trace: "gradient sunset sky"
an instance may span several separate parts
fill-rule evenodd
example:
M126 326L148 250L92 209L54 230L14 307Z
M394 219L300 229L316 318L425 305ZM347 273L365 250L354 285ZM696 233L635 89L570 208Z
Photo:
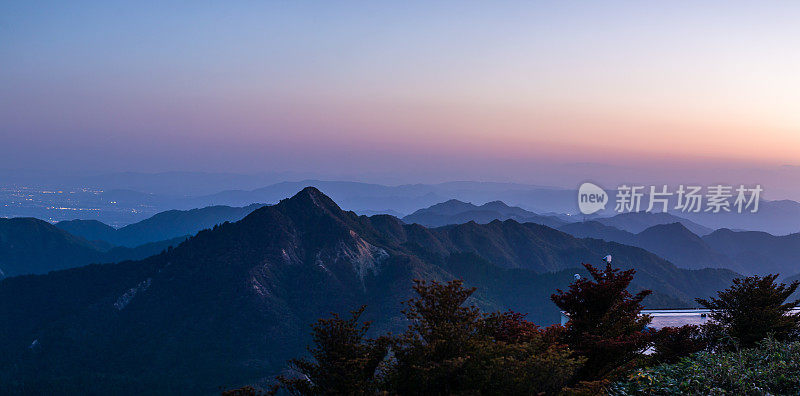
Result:
M586 179L650 178L654 182L708 181L762 182L769 173L776 183L799 184L800 145L800 2L671 1L667 2L307 2L207 1L63 2L16 1L0 4L0 168L154 172L181 170L225 172L299 171L335 176L418 182L473 179L572 185Z

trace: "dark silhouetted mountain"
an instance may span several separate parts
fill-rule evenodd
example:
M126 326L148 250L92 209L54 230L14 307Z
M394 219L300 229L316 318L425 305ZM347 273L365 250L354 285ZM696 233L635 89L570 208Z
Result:
M185 239L201 230L228 221L237 221L262 205L254 205L238 208L220 206L184 211L167 211L117 230L96 220L76 220L60 222L55 225L33 218L0 219L0 269L5 277L29 274L38 274L95 263L103 263L142 259L155 254L170 246L175 246Z
M255 202L273 203L290 196L306 185L315 186L329 193L332 198L343 207L358 211L370 210L374 211L389 210L406 213L452 199L468 202L485 202L498 200L543 215L554 214L578 214L576 190L523 184L475 182L466 181L435 184L421 184L390 186L375 184L338 181L305 180L298 182L282 182L251 191L233 190L211 195L182 200L179 207L199 207L211 205L225 205L240 206ZM800 203L793 201L762 201L758 213L689 213L685 212L625 214L616 220L625 220L618 223L611 222L605 223L636 234L654 225L680 222L697 235L702 236L720 228L759 230L781 235L800 231ZM673 209L677 203L673 195L668 206ZM613 204L603 214L613 215ZM616 191L608 190L612 199Z
M462 201L481 202L500 200L538 212L570 213L577 211L574 190L510 183L474 182L465 181L434 184L413 184L393 186L356 182L312 180L305 180L297 182L283 182L252 190L230 190L207 196L188 198L182 201L183 207L199 207L213 205L225 205L240 206L255 202L273 203L291 196L300 189L306 186L314 186L328 193L341 207L357 211L369 210L374 211L391 210L401 213L410 213L418 209L451 199L457 199Z
M800 233L781 236L776 236L765 232L751 231L734 231L727 229L721 229L703 237L703 240L716 251L727 255L737 261L742 266L749 269L754 273L761 274L777 273L787 276L800 272Z
M439 215L450 216L469 211L477 209L478 206L454 199L433 205L428 208L418 210L409 216L428 214L435 214Z
M179 238L147 244L133 248L118 247L108 250L107 244L92 242L61 229L41 220L30 218L13 218L11 219L0 219L0 270L7 277L29 274L42 274L47 272L86 265L92 263L101 263L141 259L151 256L171 246L175 246L183 240Z
M402 219L406 223L415 223L430 227L436 227L453 224L459 224L474 221L480 224L485 224L495 220L504 220L511 219L521 222L530 222L555 227L563 225L567 222L555 216L544 216L516 207L511 207L500 201L493 201L479 206L453 199L426 208L418 210Z
M112 244L108 241L114 240L117 229L96 220L69 220L56 223L56 227L66 231L73 235L79 236L90 241L103 241Z
M738 262L712 248L702 239L680 223L674 223L653 226L637 234L637 246L662 256L678 266L684 268L727 268L740 273L748 274L755 272L750 268L744 267Z
M619 214L608 218L597 218L595 220L603 224L615 227L619 229L633 233L639 233L652 226L664 224L681 223L694 234L701 236L711 233L713 230L689 220L667 213L632 212Z
M177 246L192 235L187 235L179 237L161 241L147 243L132 248L121 246L114 247L104 252L101 262L107 263L111 263L129 260L140 260L151 256L157 254L166 249Z
M682 289L694 281L685 275L693 272L680 269L651 253L640 248L592 239L577 239L567 234L548 227L532 223L521 224L511 220L502 221L494 221L485 225L480 225L473 222L454 226L448 226L430 230L436 236L435 240L449 251L475 253L493 263L504 267L529 269L538 272L557 271L569 267L576 261L586 261L585 257L602 257L602 252L613 255L616 264L624 268L634 267L629 263L636 263L637 275L636 284L685 299L694 292L689 289ZM712 270L708 273L722 273L730 275L732 271L722 271ZM433 250L439 245L431 245L427 250ZM424 246L421 242L413 241Z
M649 307L690 305L693 297L706 296L728 285L736 274L726 270L682 270L643 249L594 239L579 239L543 225L496 220L484 225L473 222L433 229L405 224L390 215L368 217L341 210L335 202L314 188L306 188L291 198L256 210L237 223L226 223L201 232L178 246L143 260L83 267L43 275L6 278L0 284L0 391L125 394L158 393L213 393L219 388L249 383L283 370L286 359L299 355L308 341L309 324L331 312L344 312L368 303L365 319L374 321L374 332L402 329L406 325L400 313L414 278L445 280L460 278L479 289L472 301L485 309L510 309L530 313L529 319L545 324L559 321L558 309L548 300L552 291L568 285L581 262L595 261L607 254L614 254L614 264L623 268L637 267L636 287L656 290L654 298L645 302Z
M13 218L11 219L0 219L0 269L8 277L24 274L41 273L83 265L99 260L102 256L102 252L93 244L82 238L76 237L41 220L30 218Z
M56 226L86 239L103 241L115 246L134 247L149 243L167 240L188 235L192 235L199 231L227 221L237 221L263 205L253 204L245 207L214 206L183 211L179 210L172 210L159 213L145 220L116 229L94 220L75 220L59 222Z
M682 223L661 224L650 227L637 234L621 230L615 227L605 225L597 221L567 224L558 229L581 238L593 238L616 242L643 248L664 258L681 268L697 269L702 268L726 268L741 273L748 274L753 272L737 261L713 249L698 236L687 229Z
M570 223L573 217L593 220L596 216L579 216L575 189L521 184L460 181L436 184L385 185L342 181L309 180L271 184L274 180L299 179L302 175L262 175L249 178L245 175L231 176L230 180L223 174L166 173L162 174L119 174L81 180L78 185L95 185L105 191L70 194L70 205L82 208L93 208L97 210L78 212L86 219L95 219L116 227L141 220L161 211L176 209L183 210L216 205L245 206L254 202L273 203L289 197L304 186L315 186L329 193L341 207L365 214L387 213L398 216L451 199L467 202L486 202L498 200L544 216L552 215ZM722 228L766 231L778 236L800 231L800 203L793 201L762 201L758 213L693 213L670 211L676 217L636 224L631 229L625 224L607 224L636 233L656 224L669 224L684 219L700 225L699 227L680 221L693 232L702 236L714 229ZM50 200L52 194L44 194L45 198L35 197L31 205L0 205L0 217L16 217L21 216L64 220L66 211L50 208L62 206ZM597 217L615 215L610 204L606 210L600 212ZM18 180L21 176L11 174L3 179ZM677 197L670 198L669 207L674 209ZM211 192L228 188L238 188L215 193ZM616 191L606 190L612 198ZM250 189L257 185L266 185L266 187ZM647 202L648 196L644 195L643 202ZM183 185L189 190L180 190Z

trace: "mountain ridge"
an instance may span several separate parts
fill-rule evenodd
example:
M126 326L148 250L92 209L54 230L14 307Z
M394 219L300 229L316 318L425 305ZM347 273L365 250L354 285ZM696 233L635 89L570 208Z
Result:
M175 238L145 244L133 247L114 247L104 242L90 241L72 234L45 221L33 218L14 218L10 219L0 219L0 271L7 277L31 274L43 274L48 272L87 265L93 263L103 263L146 258L172 246L176 246L185 239L186 235Z
M559 229L576 237L593 238L621 243L642 248L663 257L679 267L692 269L709 268L726 268L745 274L753 273L752 269L714 249L701 238L688 229L683 223L677 222L669 224L656 224L636 234L594 221L563 225Z
M522 222L529 222L543 224L554 228L568 223L555 216L540 215L515 206L510 206L499 200L491 201L480 206L455 199L451 199L416 211L409 215L402 218L405 223L417 223L429 227L436 227L473 221L483 224L489 223L493 220L503 220L512 219Z
M467 284L479 287L473 302L492 311L510 309L531 314L529 318L540 323L558 322L558 309L548 301L550 293L571 283L573 273L583 273L578 264L612 253L618 267L637 266L636 286L655 289L654 302L690 304L692 297L706 295L726 284L737 274L723 270L682 270L643 249L595 240L582 240L546 226L509 220L482 225L473 222L431 229L383 215L369 217L342 210L335 202L315 188L307 188L277 204L256 209L239 221L204 230L174 248L143 260L84 267L42 275L10 278L0 281L0 316L11 319L0 324L0 382L33 387L32 378L60 378L60 389L89 384L82 392L140 393L148 389L209 393L221 386L239 385L283 370L286 360L299 354L308 340L308 324L331 312L345 312L367 303L366 319L374 322L374 331L395 331L407 325L400 314L402 302L410 298L412 279L447 280L462 277ZM27 347L37 340L37 353Z
M259 204L251 204L243 207L233 207L221 205L185 210L170 210L158 213L144 220L116 229L96 220L69 220L56 223L56 226L73 234L91 241L103 241L112 246L123 246L131 248L145 244L166 240L187 235L192 235L201 230L228 221L237 221L263 205Z

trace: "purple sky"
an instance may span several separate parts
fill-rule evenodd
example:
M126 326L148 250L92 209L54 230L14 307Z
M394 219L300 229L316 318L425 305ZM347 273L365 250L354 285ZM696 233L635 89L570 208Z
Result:
M319 3L279 2L128 2L8 2L0 7L0 168L93 172L139 171L298 172L371 181L428 182L451 180L494 180L572 186L584 180L616 182L697 182L764 183L775 196L800 198L800 113L796 109L800 99L800 7L795 2L755 3L727 2L605 2L601 4L512 2L489 6L485 2Z

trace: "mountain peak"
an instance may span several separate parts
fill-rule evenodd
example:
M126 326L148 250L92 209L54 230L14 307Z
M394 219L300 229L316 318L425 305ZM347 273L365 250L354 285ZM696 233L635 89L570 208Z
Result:
M504 202L499 200L495 200L495 201L488 202L481 206L482 208L489 209L507 209L511 207L505 203Z
M477 208L474 204L465 202L455 199L451 199L444 202L438 203L427 208L418 210L413 214L425 213L429 212L447 215L451 215L469 210L473 210Z
M329 199L326 195L321 192L320 190L313 186L307 186L297 193L295 196L305 194L314 198L315 199L324 197L325 198Z
M674 222L661 224L657 224L647 228L642 232L649 230L659 230L657 229L685 232L692 232L680 222Z
M307 186L293 196L287 199L281 201L281 204L293 204L292 206L298 205L311 206L327 210L341 211L340 207L329 197L313 186Z
M431 207L437 207L441 208L448 207L459 207L470 206L470 207L474 206L473 204L458 200L459 199L451 199L434 205Z
M647 229L656 225L671 224L676 222L680 223L692 233L698 235L705 235L711 233L713 230L688 220L669 213L655 212L657 213L641 212L630 212L618 214L612 217L597 219L601 223L619 228L620 229L634 233L639 233Z
M253 212L253 218L258 218L268 221L275 221L269 220L270 214L281 213L289 217L298 222L308 224L331 221L338 222L350 223L353 219L344 211L329 197L316 188L310 186L304 188L293 196L289 198L281 200L278 204L264 207Z
M672 223L655 225L644 230L638 235L649 235L651 234L664 236L665 235L670 235L674 237L679 235L688 238L695 240L700 238L680 222L674 222Z
M309 323L331 312L343 312L369 303L371 319L379 331L401 331L405 324L387 311L407 300L412 279L444 281L457 278L482 287L481 300L489 306L531 313L537 322L551 323L558 320L558 311L548 306L550 291L571 281L574 264L611 253L619 263L638 266L637 286L650 288L684 302L728 284L735 274L727 272L689 272L639 248L593 240L579 240L547 227L509 221L480 225L475 222L437 229L401 225L391 217L360 218L351 212L344 212L318 189L309 187L275 205L259 208L244 219L199 233L174 249L143 260L91 266L34 277L19 277L3 280L0 289L0 329L6 349L25 353L0 353L0 372L10 372L36 386L31 393L47 392L50 382L38 386L33 380L66 378L75 389L91 377L93 389L117 389L120 383L145 387L155 393L166 393L179 387L189 393L212 393L222 384L246 384L283 371L285 361L302 353ZM48 353L25 352L35 337ZM97 350L107 351L109 359L88 359ZM191 366L172 364L175 359L194 362ZM167 352L167 359L149 359ZM109 374L96 379L97 371Z

